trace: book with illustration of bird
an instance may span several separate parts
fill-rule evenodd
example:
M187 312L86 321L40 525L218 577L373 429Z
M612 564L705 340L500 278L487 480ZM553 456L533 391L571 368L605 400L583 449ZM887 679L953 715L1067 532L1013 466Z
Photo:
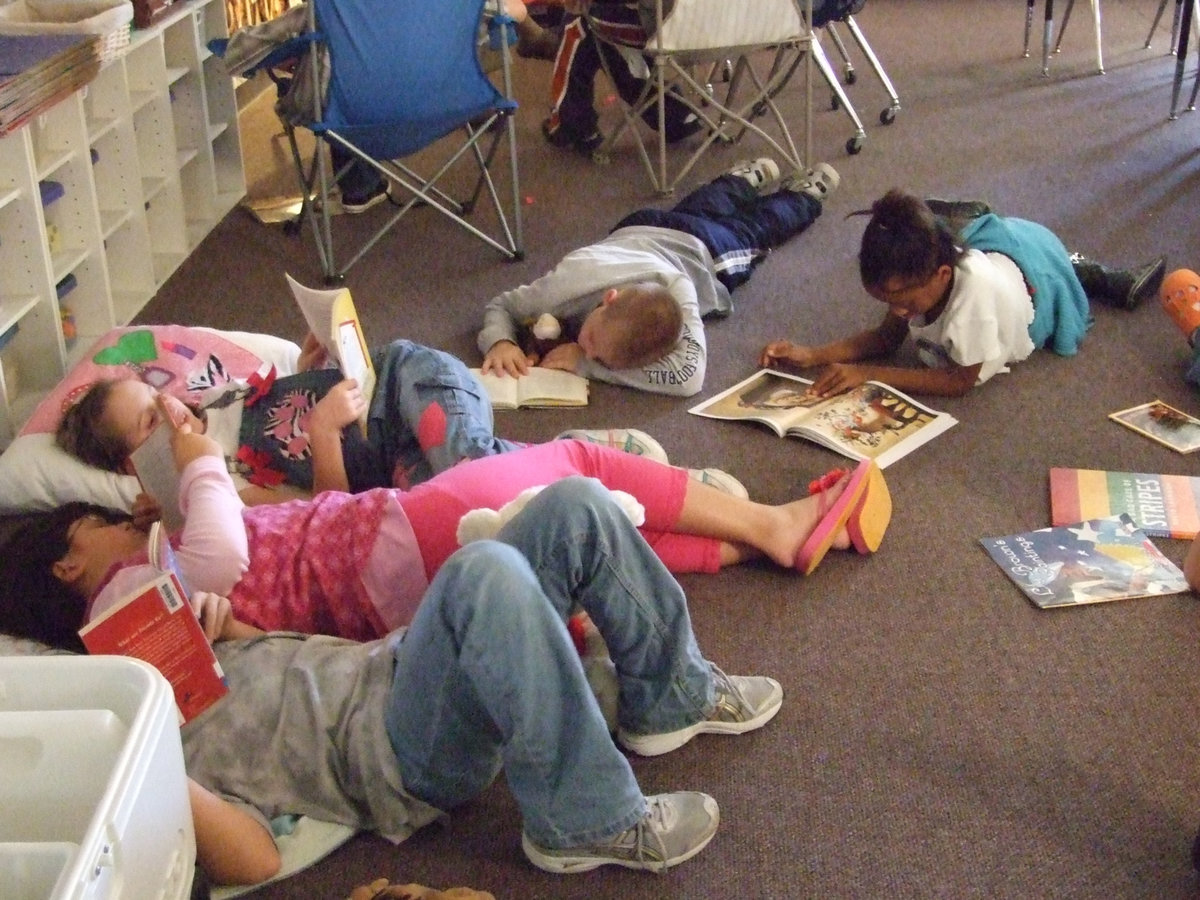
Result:
M1151 439L1180 453L1191 453L1200 449L1200 420L1158 400L1150 402L1109 414L1109 418Z
M1182 571L1161 552L1126 513L1063 526L1055 526L994 538L982 538L980 542L991 557L1036 606L1045 609L1182 593L1189 587Z
M810 396L807 392L813 381L765 368L712 398L692 407L688 412L705 417L736 421L751 421L766 425L781 437L797 437L810 440L855 460L873 459L880 468L885 468L956 424L955 417L921 404L897 390L881 382L869 381L849 391L827 398Z

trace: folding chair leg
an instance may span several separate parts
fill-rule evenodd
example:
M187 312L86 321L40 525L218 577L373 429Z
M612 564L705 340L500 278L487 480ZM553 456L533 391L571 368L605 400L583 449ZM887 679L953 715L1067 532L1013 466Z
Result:
M866 135L862 122L837 78L819 41L814 39L812 43L813 60L834 95L834 99L831 105L834 109L843 108L855 127L855 134L845 144L846 153L854 155L861 151Z
M848 15L845 21L856 43L882 84L890 100L890 105L880 113L880 122L885 125L890 124L901 107L898 95L893 85L853 15Z

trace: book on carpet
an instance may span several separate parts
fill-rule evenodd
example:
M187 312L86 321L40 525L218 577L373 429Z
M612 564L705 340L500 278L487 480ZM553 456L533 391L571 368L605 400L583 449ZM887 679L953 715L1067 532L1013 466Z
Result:
M1051 524L1056 526L1127 513L1136 525L1149 536L1191 540L1200 532L1200 476L1124 472L1067 468L1051 468L1050 475Z
M1158 399L1150 402L1109 414L1109 418L1155 441L1181 453L1190 453L1200 449L1200 420L1168 405Z
M589 384L587 379L571 372L534 366L530 368L528 374L518 377L490 373L484 374L478 367L471 370L487 393L495 410L508 410L524 408L584 407L588 405Z
M376 376L359 317L348 289L318 290L305 287L287 275L287 281L312 333L320 340L330 358L336 361L344 377L355 379L364 397L368 398L368 403L374 392ZM365 435L369 409L363 412L359 422Z
M1181 593L1189 589L1183 572L1157 549L1145 532L1138 528L1127 514L993 538L983 538L979 541L991 557L1038 608L1052 608Z
M808 439L855 460L872 459L883 469L958 423L953 416L926 406L886 384L869 381L847 392L828 398L809 397L806 392L813 382L797 376L764 369L714 397L691 408L690 413L705 417L735 421L745 420L764 424L781 437L796 437Z
M171 438L174 428L164 412L159 423L144 442L130 454L130 461L143 492L154 498L160 508L160 519L170 534L183 528L184 517L179 504L180 479L171 445Z
M155 667L173 687L181 725L201 713L228 692L223 671L188 600L188 595L167 537L167 529L155 521L149 535L149 559L156 576L101 611L78 632L89 654L125 655L142 659Z

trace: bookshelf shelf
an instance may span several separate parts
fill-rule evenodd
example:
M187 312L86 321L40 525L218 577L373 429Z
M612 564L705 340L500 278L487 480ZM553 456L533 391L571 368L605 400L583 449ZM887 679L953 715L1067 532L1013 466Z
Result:
M17 327L0 351L0 448L8 444L39 401L67 372L96 337L131 320L246 191L233 81L210 57L207 40L226 36L224 0L178 0L156 25L133 31L127 51L104 64L94 80L0 140L0 267L5 273L4 295L0 297L0 330ZM43 208L39 181L58 181L63 192ZM64 335L63 316L70 318L72 330Z

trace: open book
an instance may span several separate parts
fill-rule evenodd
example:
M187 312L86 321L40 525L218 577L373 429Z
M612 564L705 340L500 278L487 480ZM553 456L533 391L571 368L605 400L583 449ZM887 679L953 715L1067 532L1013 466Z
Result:
M904 394L882 383L870 381L848 392L824 399L809 397L805 391L814 382L800 377L764 369L714 397L691 408L690 413L705 417L736 421L754 421L768 426L781 437L798 437L810 440L856 460L873 459L882 469L958 423L954 417L921 404Z
M360 322L349 289L317 290L308 288L295 281L290 275L286 275L287 281L312 333L321 341L331 359L335 360L344 376L355 379L364 396L369 399L373 396L376 376ZM367 425L367 411L363 412L360 423L365 434Z
M184 517L179 504L180 479L171 445L173 426L164 416L148 438L130 454L130 460L143 492L154 498L160 507L162 522L170 534L179 531L184 526Z
M1127 515L1090 520L1067 526L1057 526L995 538L981 538L982 547L1039 609L1181 593L1189 589L1182 571L1161 553Z
M1051 468L1049 478L1052 525L1066 525L1090 519L1126 514L1146 535L1191 540L1200 530L1200 476L1124 472L1067 468Z
M487 392L494 409L569 407L582 407L588 405L588 380L572 372L532 366L527 375L516 377L491 373L484 374L477 368L471 370Z
M1180 453L1190 453L1200 449L1200 420L1162 402L1157 400L1109 414L1110 418L1143 435Z
M191 606L162 523L156 521L151 528L149 540L150 569L155 573L141 586L115 601L84 626L79 633L89 654L124 655L139 658L152 665L172 684L181 725L205 710L228 692L223 672Z

